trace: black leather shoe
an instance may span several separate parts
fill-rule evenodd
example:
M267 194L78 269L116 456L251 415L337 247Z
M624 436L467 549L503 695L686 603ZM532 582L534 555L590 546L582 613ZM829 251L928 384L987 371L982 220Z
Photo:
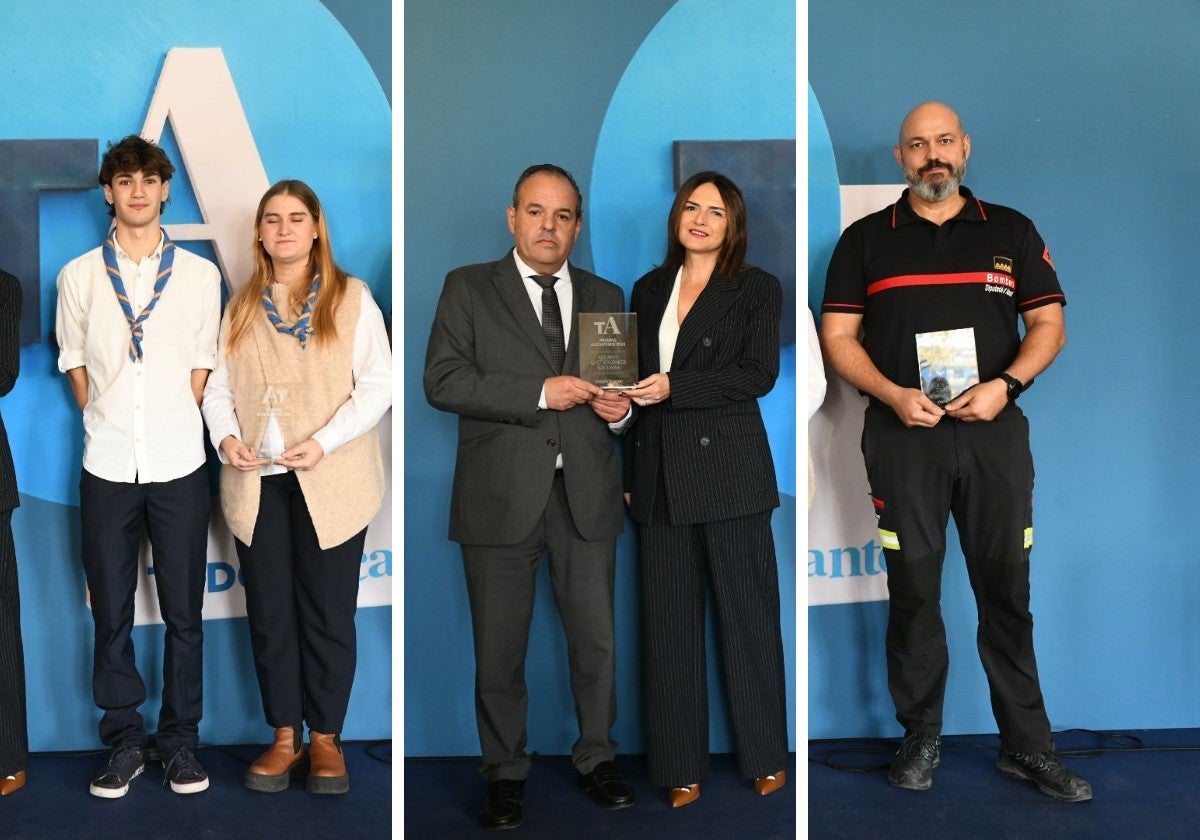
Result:
M904 738L889 770L888 779L891 785L906 789L923 791L930 789L932 782L932 772L940 763L940 737L914 732L908 732Z
M617 770L613 762L608 761L599 763L589 774L579 774L580 785L598 805L607 810L616 810L632 806L636 801L632 789Z
M488 787L482 813L482 821L485 828L494 830L514 828L520 825L523 819L524 780L509 780L503 779L491 782Z
M1012 778L1034 782L1043 794L1065 802L1083 802L1093 799L1093 793L1089 783L1062 765L1053 751L1033 754L1016 753L1002 750L996 763L997 769L1002 773Z

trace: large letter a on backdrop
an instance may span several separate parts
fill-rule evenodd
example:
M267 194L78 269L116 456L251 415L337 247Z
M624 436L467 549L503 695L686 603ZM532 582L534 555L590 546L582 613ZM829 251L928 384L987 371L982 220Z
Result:
M232 293L250 273L253 232L249 216L270 184L221 48L175 48L168 51L142 130L144 138L158 141L169 118L186 172L205 223L166 225L171 238L178 240L212 240L219 265Z

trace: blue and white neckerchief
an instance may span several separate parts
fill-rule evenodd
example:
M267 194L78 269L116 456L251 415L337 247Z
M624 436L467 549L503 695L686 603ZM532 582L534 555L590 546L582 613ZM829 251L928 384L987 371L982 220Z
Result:
M284 324L270 296L270 286L265 287L262 296L262 303L268 319L278 332L295 336L298 340L302 349L306 348L307 341L314 331L311 322L311 313L316 301L320 283L320 273L315 273L299 319L291 326Z
M107 273L130 330L129 356L132 362L141 362L143 358L142 342L143 336L143 325L154 309L172 273L175 244L170 239L165 230L162 230L163 241L159 271L154 285L152 298L135 318L119 269L116 254L116 229L114 225L103 243L103 257Z

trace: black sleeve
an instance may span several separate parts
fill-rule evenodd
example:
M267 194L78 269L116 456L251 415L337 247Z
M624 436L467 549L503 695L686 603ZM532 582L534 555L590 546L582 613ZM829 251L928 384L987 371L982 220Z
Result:
M1052 303L1066 304L1065 296L1058 281L1056 271L1047 247L1031 220L1025 219L1027 226L1021 241L1018 270L1017 306L1019 312L1025 312Z
M861 223L856 223L841 234L832 256L827 273L822 308L822 312L828 312L863 315L865 311L866 287L863 266Z
M19 373L20 357L19 340L20 314L22 302L22 293L19 281L11 275L0 271L0 396L6 395L13 389Z

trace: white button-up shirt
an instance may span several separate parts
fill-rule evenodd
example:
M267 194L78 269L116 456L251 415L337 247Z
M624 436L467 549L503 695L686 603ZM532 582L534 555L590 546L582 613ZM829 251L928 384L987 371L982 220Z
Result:
M553 288L558 299L564 335L564 348L569 345L573 319L573 289L568 262L564 261L563 265L556 271L550 273L557 278ZM542 273L529 266L513 248L512 255L539 323L542 319L542 296L544 291L539 283L531 277ZM607 424L612 432L620 435L632 417L632 404L624 417L619 421ZM539 395L538 409L547 410L548 406L544 383ZM556 469L563 468L563 456L560 452L556 460Z
M154 310L143 324L142 361L134 363L129 356L130 329L107 274L100 246L69 262L59 273L56 329L60 352L57 366L63 372L83 366L87 369L88 399L82 414L85 434L83 466L91 474L111 482L166 482L189 474L204 464L203 422L191 385L192 370L214 368L220 315L220 276L215 264L176 246L172 274ZM151 298L162 259L162 238L156 250L137 263L117 244L118 267L136 318Z

